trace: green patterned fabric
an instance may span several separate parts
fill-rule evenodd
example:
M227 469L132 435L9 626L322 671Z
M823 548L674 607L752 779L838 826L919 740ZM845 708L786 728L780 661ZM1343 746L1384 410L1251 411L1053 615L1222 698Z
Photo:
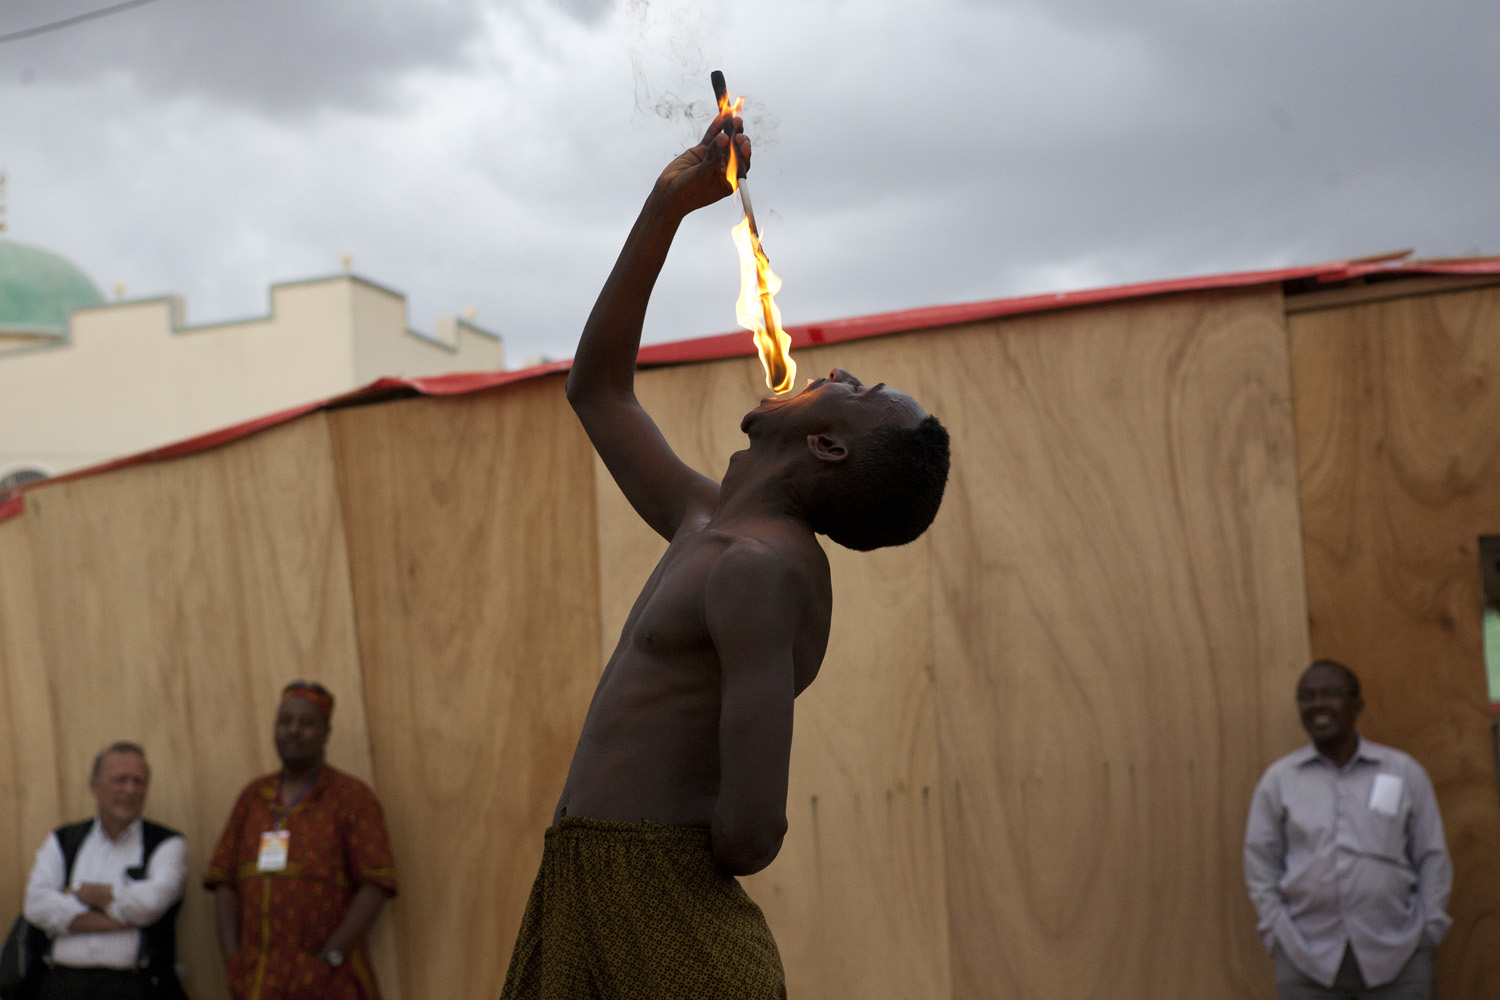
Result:
M776 945L762 913L734 877L722 873L713 862L707 830L650 824L628 824L569 817L547 831L543 859L527 905L501 1000L609 1000L629 998L716 1000L779 1000L786 996L784 975Z

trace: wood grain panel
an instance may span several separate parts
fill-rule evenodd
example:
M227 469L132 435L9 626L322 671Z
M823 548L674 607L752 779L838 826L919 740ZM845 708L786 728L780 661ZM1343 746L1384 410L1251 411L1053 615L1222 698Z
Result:
M1270 965L1258 943L1240 872L1240 846L1250 792L1264 765L1295 732L1295 720L1265 710L1264 691L1278 688L1307 659L1287 362L1279 292L1256 290L1151 300L943 331L924 337L924 402L950 425L955 445L955 476L932 537L938 708L955 997L1265 997L1271 994Z
M1500 530L1500 292L1494 288L1394 300L1300 315L1291 319L1298 444L1313 652L1345 661L1362 676L1366 705L1361 732L1410 752L1426 767L1436 787L1454 863L1453 927L1437 958L1442 996L1476 1000L1500 994L1500 811L1493 774L1480 628L1481 595L1475 538Z
M35 851L58 821L60 788L54 753L53 705L37 622L38 612L32 576L33 562L25 515L0 522L0 914L19 913Z
M371 769L344 544L325 415L316 415L214 451L167 463L135 467L33 491L26 516L34 551L40 630L56 705L55 753L61 777L62 819L87 815L92 809L86 774L94 752L114 739L133 739L146 747L153 769L148 815L185 832L190 844L190 879L179 927L180 952L195 997L225 995L209 897L197 885L236 794L250 778L278 766L270 736L280 686L297 677L320 679L339 696L328 753L331 762L369 781ZM394 956L389 946L376 948L378 974L395 980Z
M931 650L929 573L925 543L873 554L852 553L828 542L836 600L830 647L819 680L798 700L788 815L790 828L782 853L768 870L744 882L765 911L780 946L792 996L879 998L949 996L942 857L936 791L938 782ZM757 360L736 360L642 372L637 392L683 460L717 479L734 451L746 445L739 419L767 394ZM628 609L665 546L640 523L600 465L599 494L603 628L600 656L612 650ZM841 363L864 376L900 384L899 351L875 341L797 353L804 377Z
M564 398L559 377L461 399L421 399L341 411L334 416L375 759L395 845L403 893L392 915L404 953L405 993L412 997L497 997L542 847L598 672L592 453Z
M1477 1000L1499 989L1500 816L1490 766L1473 538L1500 527L1500 291L1490 288L1300 313L1287 333L1277 292L1255 289L1165 298L895 336L798 353L805 375L836 363L910 390L953 431L956 467L935 529L913 546L866 555L829 547L835 590L833 637L821 678L798 702L787 843L773 867L747 882L778 934L794 996L897 998L1271 996L1271 978L1240 878L1239 848L1250 789L1267 763L1301 741L1290 691L1311 652L1347 659L1367 680L1366 732L1413 752L1434 775L1455 859L1454 930L1438 957L1443 995ZM85 774L94 751L117 737L143 741L155 766L150 814L189 833L195 884L238 788L276 763L269 732L277 690L295 675L320 678L339 694L330 759L377 785L390 821L404 890L379 924L375 953L388 997L495 995L591 688L633 599L665 545L641 524L593 457L553 378L471 397L401 401L313 416L216 451L33 490L26 514L0 526L0 774L7 843L0 893L15 897L44 830L90 810ZM738 420L765 392L756 361L738 359L642 372L639 393L685 461L717 478L743 440ZM207 895L190 886L181 934L195 997L223 996Z

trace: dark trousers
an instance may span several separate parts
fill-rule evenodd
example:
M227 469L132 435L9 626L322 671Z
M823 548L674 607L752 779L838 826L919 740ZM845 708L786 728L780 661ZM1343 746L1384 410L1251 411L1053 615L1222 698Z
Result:
M45 972L36 1000L147 1000L147 983L144 973L132 970L94 969L79 969L56 966Z

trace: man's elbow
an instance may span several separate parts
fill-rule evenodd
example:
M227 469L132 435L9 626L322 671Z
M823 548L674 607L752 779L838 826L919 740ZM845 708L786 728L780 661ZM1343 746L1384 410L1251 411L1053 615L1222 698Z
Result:
M769 821L738 823L722 821L715 824L712 837L712 849L715 862L722 871L735 876L749 875L763 870L775 859L782 845L787 828L787 823L784 815Z
M587 430L592 424L602 425L609 423L609 412L606 407L610 398L608 393L601 390L587 380L574 380L570 378L565 384L565 395L575 415Z
M22 915L28 923L54 932L58 929L50 924L48 917L48 912L28 895L23 904Z
M576 411L580 404L587 396L583 382L576 375L576 369L570 369L569 373L565 380L564 388L566 398Z

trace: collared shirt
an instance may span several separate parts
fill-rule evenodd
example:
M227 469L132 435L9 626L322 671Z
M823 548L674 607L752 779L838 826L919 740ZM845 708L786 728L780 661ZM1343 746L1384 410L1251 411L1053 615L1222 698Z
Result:
M1432 785L1424 769L1407 754L1361 738L1353 758L1339 769L1311 744L1277 761L1264 774L1253 795L1244 842L1244 868L1248 891L1259 915L1258 929L1268 949L1278 943L1289 960L1308 977L1328 987L1334 982L1346 945L1351 947L1367 985L1378 986L1393 980L1423 940L1435 946L1452 923L1446 911L1453 873Z
M74 890L86 883L102 883L112 887L113 901L104 912L110 917L138 928L153 924L182 897L186 874L186 842L180 835L163 840L151 856L143 879L130 878L127 871L143 864L143 821L136 819L112 841L97 818L78 849L68 886ZM66 967L128 969L138 967L142 933L138 930L70 934L67 927L90 908L74 895L63 891L64 859L57 837L52 833L38 850L28 883L23 911L26 919L53 937L52 963Z
M359 780L325 763L311 789L294 804L284 806L279 799L279 774L274 772L252 781L239 796L215 850L204 884L206 888L234 887L238 898L240 946L227 962L226 973L232 995L252 999L286 996L294 983L321 1000L380 1000L365 941L360 942L337 970L331 970L316 955L339 924L360 887L367 882L396 893L395 869L381 808L372 790ZM262 833L284 829L288 836L285 864L264 872L259 862Z

